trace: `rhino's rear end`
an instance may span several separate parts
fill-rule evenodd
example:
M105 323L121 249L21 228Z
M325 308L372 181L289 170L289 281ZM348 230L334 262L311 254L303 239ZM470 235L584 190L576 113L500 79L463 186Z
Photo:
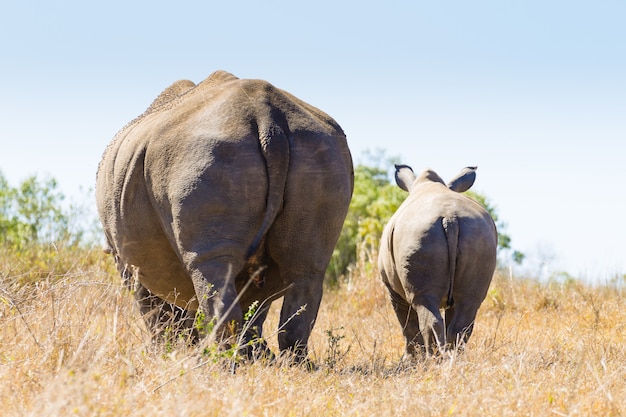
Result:
M284 349L306 344L320 302L324 274L348 208L353 188L352 161L344 133L334 120L316 108L261 80L240 80L229 74L220 72L169 101L157 99L149 111L120 132L106 151L99 169L96 189L99 212L109 244L122 265L131 265L140 283L153 294L171 303L216 316L228 310L228 321L241 319L241 309L255 301L284 296L279 346ZM254 260L268 260L263 286L250 286L244 294L239 294L249 263L246 256L250 247L254 248Z

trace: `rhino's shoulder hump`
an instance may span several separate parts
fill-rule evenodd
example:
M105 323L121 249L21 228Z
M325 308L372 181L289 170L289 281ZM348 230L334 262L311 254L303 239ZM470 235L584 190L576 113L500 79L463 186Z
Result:
M148 114L153 112L171 102L189 91L194 88L196 84L189 80L180 80L175 82L160 93L157 97L148 108L144 114Z
M231 81L238 80L239 78L228 72L223 70L217 70L212 73L204 80L199 84L222 84Z

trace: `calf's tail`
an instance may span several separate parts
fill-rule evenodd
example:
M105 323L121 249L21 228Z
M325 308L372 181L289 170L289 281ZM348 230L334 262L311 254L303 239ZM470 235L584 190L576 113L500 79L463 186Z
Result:
M446 306L450 307L454 304L453 293L456 269L458 246L459 228L458 217L445 217L441 220L446 237L448 249L448 262L449 286Z

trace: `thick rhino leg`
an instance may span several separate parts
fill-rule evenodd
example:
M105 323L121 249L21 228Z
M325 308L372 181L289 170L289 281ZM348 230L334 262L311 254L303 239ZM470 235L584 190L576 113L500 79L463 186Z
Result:
M198 263L194 261L190 262L191 277L197 296L199 307L196 319L196 326L201 337L211 336L215 335L216 341L225 342L239 331L243 318L241 308L237 300L237 292L234 281L237 274L243 267L243 262L238 262L231 260L223 260L214 257Z
M285 192L285 206L269 231L266 243L266 251L276 264L278 279L291 286L286 290L280 317L281 331L278 338L280 350L294 352L297 362L306 358L308 340L316 319L322 295L325 272L341 229L350 200L352 190L351 171L351 162L348 155L340 156L336 138L330 137L311 141L303 139L297 146L291 148L290 163L290 172Z
M476 240L464 242L461 253L465 253L465 262L457 262L457 272L454 283L453 300L453 307L446 311L447 338L450 345L455 346L466 343L472 334L475 318L480 307L488 292L495 266L496 242L493 238L490 249L483 252L475 251ZM484 241L489 242L489 236L485 236ZM471 259L473 263L469 264L466 259Z
M269 349L267 343L263 338L263 323L264 323L269 311L270 304L269 303L255 311L254 319L246 323L241 339L238 344L244 347L240 351L241 355L251 360L258 360L263 359L274 360L274 353Z
M278 335L278 340L280 351L289 351L294 354L296 363L306 359L307 353L307 346L308 340L316 319L322 297L323 273L320 277L310 277L297 279L287 291L284 300L280 315L280 322L279 326L282 330Z
M173 341L180 335L187 335L191 344L197 341L198 334L193 328L193 319L194 313L167 301L162 298L155 295L143 285L140 281L144 273L136 268L130 267L127 263L123 262L117 254L113 252L110 238L107 233L108 245L106 251L113 253L115 264L126 288L132 291L143 319L154 343Z
M253 315L244 321L241 337L238 344L245 347L239 354L250 359L273 359L274 355L269 348L263 338L264 332L263 326L273 301L283 296L285 292L285 284L278 273L277 265L268 257L264 256L266 246L262 245L262 254L248 261L247 267L236 279L237 288L240 298L239 303L244 313Z
M407 344L407 356L418 354L429 356L434 354L446 344L445 339L446 335L444 321L440 311L441 290L419 290L414 286L406 284L404 286L407 301L388 286L392 304L402 327Z
M476 315L481 303L480 301L475 301L463 300L463 302L455 303L455 305L447 310L446 311L447 335L448 342L454 347L465 344L471 336Z
M194 327L194 313L170 303L154 295L140 283L136 281L134 295L139 307L141 313L151 334L153 342L157 343L166 342L172 342L182 336L187 336L190 343L195 343L198 339L198 333Z
M414 309L398 294L388 285L386 279L383 280L387 287L391 303L400 325L405 339L406 345L405 352L403 360L410 361L419 357L423 357L425 353L424 348L424 340L421 334L417 315ZM384 271L380 272L385 276Z
M445 344L445 335L444 322L439 309L439 304L434 297L428 297L417 301L413 300L413 307L417 314L421 334L424 341L424 349L428 355L434 354L437 348L442 348Z
M240 330L243 317L238 298L236 279L246 266L246 251L260 227L265 213L267 183L259 173L265 172L265 163L257 151L258 139L252 137L238 142L220 142L211 149L217 157L208 164L198 164L178 173L169 182L176 184L194 184L155 197L161 213L172 214L172 218L164 221L168 228L166 232L181 261L187 274L191 279L198 306L198 323L201 337L214 333L218 341L231 337ZM161 190L168 187L155 181L152 189Z

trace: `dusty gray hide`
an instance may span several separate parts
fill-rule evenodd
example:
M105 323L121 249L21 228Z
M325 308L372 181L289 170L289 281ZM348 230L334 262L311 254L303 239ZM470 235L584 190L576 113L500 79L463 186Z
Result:
M262 327L271 301L284 296L280 319L279 348L293 352L300 359L306 358L306 345L319 308L325 271L345 218L353 189L353 165L344 132L333 119L318 109L262 80L243 80L223 71L218 71L196 86L192 81L178 81L163 92L144 113L121 130L106 149L98 170L96 190L97 204L109 248L123 276L134 283L139 305L148 325L157 337L166 329L198 335L192 325L198 311L206 324L215 324L219 337L241 334L243 313L256 301L262 304L244 336L246 340L262 335ZM204 326L199 334L207 333L211 326Z
M416 356L429 355L440 348L466 342L471 335L477 311L485 297L492 278L496 263L497 233L493 220L485 209L473 200L461 194L472 186L475 178L475 167L467 167L447 185L433 170L426 170L416 177L411 168L405 165L396 165L396 183L410 194L385 227L381 240L379 256L379 267L382 279L388 289L390 298L406 339L406 357L410 359ZM445 308L445 322L440 310Z

